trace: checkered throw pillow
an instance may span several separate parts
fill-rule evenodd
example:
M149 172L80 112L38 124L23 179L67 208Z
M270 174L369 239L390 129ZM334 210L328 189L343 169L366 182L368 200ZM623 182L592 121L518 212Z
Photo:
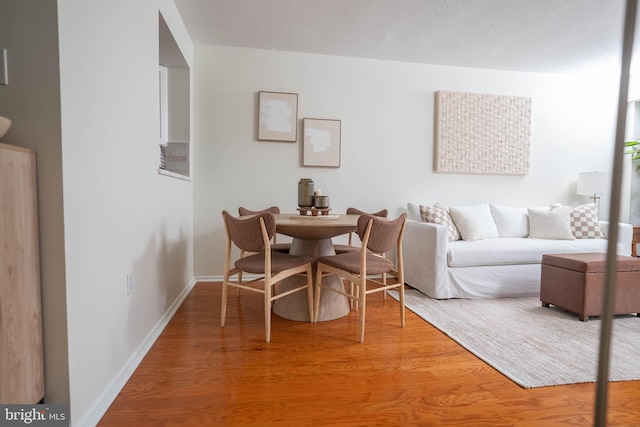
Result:
M438 203L434 205L432 206L426 206L420 205L420 214L423 221L426 222L438 224L446 226L448 230L448 241L455 241L460 239L460 234L446 207Z
M598 239L605 238L598 217L598 209L595 203L588 203L572 209L570 214L571 222L571 229L572 233L576 239Z

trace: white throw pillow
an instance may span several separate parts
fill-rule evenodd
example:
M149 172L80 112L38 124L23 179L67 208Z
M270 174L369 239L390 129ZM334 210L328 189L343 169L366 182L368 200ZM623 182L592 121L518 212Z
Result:
M490 209L500 237L517 238L529 237L529 222L527 214L527 208L511 207L502 206L490 204Z
M420 205L413 203L409 202L408 204L407 202L407 219L412 220L419 221L421 220Z
M460 239L460 234L449 213L448 209L444 206L438 203L433 206L425 206L421 205L419 206L421 219L425 222L438 224L446 226L448 230L448 241L455 241Z
M532 238L562 240L575 240L571 230L571 222L570 218L571 210L571 206L563 206L553 205L549 208L528 208L529 224L530 232L529 237Z
M463 240L480 240L486 238L497 238L499 234L487 203L482 203L477 205L458 207L450 207L449 212L453 220L461 235Z
M598 218L598 209L596 203L589 203L576 207L571 210L571 227L573 235L577 239L600 239L604 238L604 234Z

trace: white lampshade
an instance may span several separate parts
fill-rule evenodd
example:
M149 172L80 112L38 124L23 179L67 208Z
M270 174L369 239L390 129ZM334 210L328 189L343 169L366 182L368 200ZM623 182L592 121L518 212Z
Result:
M610 189L609 187L610 183L610 174L605 172L585 172L578 174L577 189L577 194L593 196L600 194L608 194Z

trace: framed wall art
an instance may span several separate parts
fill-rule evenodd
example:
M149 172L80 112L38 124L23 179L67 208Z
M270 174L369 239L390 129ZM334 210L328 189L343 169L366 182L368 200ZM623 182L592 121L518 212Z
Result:
M267 141L274 141L297 142L297 115L298 93L293 93L271 92L259 91L259 98L258 125L258 140Z
M532 99L527 97L508 96L460 92L436 91L435 171L453 173L503 175L528 175L530 168L531 115L532 107Z
M305 118L303 122L304 133L303 142L303 166L330 167L340 168L341 154L341 120Z

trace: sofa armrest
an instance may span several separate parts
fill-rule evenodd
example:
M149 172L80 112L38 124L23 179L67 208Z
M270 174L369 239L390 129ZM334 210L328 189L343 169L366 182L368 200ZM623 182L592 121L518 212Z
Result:
M633 225L626 223L619 223L618 225L617 252L618 255L629 256L631 255L631 248L633 236ZM610 223L607 221L600 221L605 237L607 239L610 232L609 229Z
M447 260L447 251L448 235L446 226L407 219L403 241L403 253L405 277L405 283L433 298L451 298L447 278L448 271Z

